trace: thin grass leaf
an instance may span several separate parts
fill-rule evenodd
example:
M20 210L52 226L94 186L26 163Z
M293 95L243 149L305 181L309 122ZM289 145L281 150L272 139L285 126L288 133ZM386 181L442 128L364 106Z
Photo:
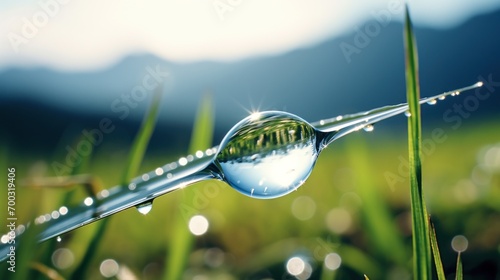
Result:
M438 280L446 280L443 267L441 258L438 245L434 226L432 222L429 223L431 229L429 233L430 233L430 238L433 256L437 274L438 278Z
M155 126L162 94L162 88L160 85L157 89L154 95L148 112L143 121L136 137L133 142L126 168L122 178L121 184L126 185L137 174ZM71 279L86 279L86 274L89 270L90 265L97 251L105 233L111 218L111 216L98 222L98 227L79 266L74 272Z
M427 213L424 201L422 185L421 162L421 130L420 107L419 101L420 95L418 75L418 61L416 44L408 9L406 5L405 14L404 37L405 54L407 99L409 106L410 116L408 120L409 163L410 167L411 210L412 214L413 251L414 273L414 279L418 279L423 280L431 278L431 257Z
M189 231L186 220L179 210L174 217L173 227L169 227L173 235L170 240L169 245L169 254L166 260L166 270L164 274L164 279L181 279L187 263L188 256L194 241L194 237ZM214 121L211 97L207 94L201 101L194 125L189 150L190 155L200 149L212 146L212 140ZM184 190L184 195L180 204L192 205L194 193L190 188Z
M131 179L137 175L140 165L141 164L147 147L152 134L155 127L160 103L161 99L162 90L162 86L159 86L153 96L152 102L149 111L145 117L138 133L132 145L125 171L120 184L125 185L129 183Z
M363 220L363 225L366 229L370 242L376 250L388 260L404 267L407 263L408 253L405 248L402 236L398 231L386 203L371 179L373 177L371 174L372 166L367 147L360 136L357 137L353 136L347 146L350 166L364 176L356 176L354 180L357 192L363 202L362 212ZM386 241L391 239L391 243Z
M459 251L457 259L456 274L456 280L463 280L463 270L461 258L461 254Z

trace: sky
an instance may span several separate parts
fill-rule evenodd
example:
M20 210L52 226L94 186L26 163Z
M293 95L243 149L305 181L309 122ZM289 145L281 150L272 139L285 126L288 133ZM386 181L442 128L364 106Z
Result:
M257 56L266 56L308 46L338 35L353 31L365 20L387 19L400 21L403 16L403 1L389 0L352 1L348 0L317 0L313 1L293 0L153 0L149 1L121 0L98 1L94 0L21 0L21 1L0 1L0 70L12 67L44 67L67 71L81 71L108 67L128 55L136 53L151 53L167 60L179 62L189 62L203 60L228 61ZM450 28L477 14L500 7L500 0L422 0L409 2L411 14L416 25L438 28Z

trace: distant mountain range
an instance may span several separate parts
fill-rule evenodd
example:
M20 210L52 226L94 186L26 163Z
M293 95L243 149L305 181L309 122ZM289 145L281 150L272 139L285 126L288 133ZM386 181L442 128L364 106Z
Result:
M183 64L168 62L149 54L137 54L126 58L109 68L90 72L60 72L43 68L29 69L19 68L7 69L0 73L0 129L9 141L21 147L26 145L50 149L55 148L64 132L70 130L96 127L102 118L109 117L120 127L127 139L131 138L150 99L141 100L135 108L126 104L121 95L130 95L135 87L142 85L146 76L156 68L168 74L158 134L180 144L189 136L190 127L202 96L208 92L212 95L215 105L218 137L232 125L248 114L246 110L256 109L267 110L273 109L289 111L311 121L348 113L353 113L383 105L399 103L405 101L405 88L402 25L395 21L384 26L374 19L358 26L350 33L313 46L274 56L253 58L230 63L209 61ZM500 10L471 19L454 29L438 30L416 27L420 66L420 77L422 96L428 96L474 83L481 77L500 82ZM500 116L500 85L492 88L497 91L485 102L481 102L477 115ZM451 103L424 112L436 118L442 118L443 111L451 107ZM120 105L129 107L126 116ZM33 135L38 135L40 141L33 143Z

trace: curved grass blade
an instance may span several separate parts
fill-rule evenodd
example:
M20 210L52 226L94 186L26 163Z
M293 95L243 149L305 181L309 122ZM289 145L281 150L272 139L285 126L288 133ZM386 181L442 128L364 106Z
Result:
M413 251L414 273L414 279L418 279L423 280L431 278L431 262L430 245L427 213L423 195L421 165L421 133L420 102L419 104L420 93L418 75L418 63L417 50L415 38L413 33L411 20L409 14L408 8L406 5L405 10L404 38L405 54L407 99L409 106L410 116L408 120L409 164L410 168L411 209L412 215Z

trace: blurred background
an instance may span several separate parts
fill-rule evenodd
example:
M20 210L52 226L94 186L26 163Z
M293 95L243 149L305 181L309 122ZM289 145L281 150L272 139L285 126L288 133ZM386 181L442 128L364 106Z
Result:
M108 119L114 127L95 148L85 172L99 177L107 188L119 184L131 143L152 100L153 91L162 83L162 99L156 127L141 168L143 173L187 154L198 107L208 104L214 117L212 145L217 145L230 127L253 111L284 110L313 121L406 101L402 28L404 9L402 1L272 1L153 1L146 3L134 1L22 1L0 3L0 167L16 166L19 179L62 175L56 164L62 162L85 130L101 129L102 120ZM261 201L245 197L220 182L201 183L158 199L147 217L131 209L113 216L88 267L88 278L147 279L166 279L174 257L182 260L177 264L183 279L362 279L364 273L372 279L411 279L411 237L407 170L406 117L399 116L376 125L372 133L361 132L343 138L325 150L305 186L283 198ZM482 81L485 87L422 108L424 149L424 186L447 274L453 277L457 252L463 251L464 274L477 279L500 279L500 132L499 128L500 82L500 2L492 0L470 1L409 1L419 49L421 96L429 96ZM66 277L73 275L97 226L92 225L79 229L56 245L47 260L37 259ZM23 222L57 207L66 190L18 188L18 218ZM172 243L177 233L189 236L180 254ZM48 254L42 245L34 256ZM0 192L0 199L6 201L6 192Z

